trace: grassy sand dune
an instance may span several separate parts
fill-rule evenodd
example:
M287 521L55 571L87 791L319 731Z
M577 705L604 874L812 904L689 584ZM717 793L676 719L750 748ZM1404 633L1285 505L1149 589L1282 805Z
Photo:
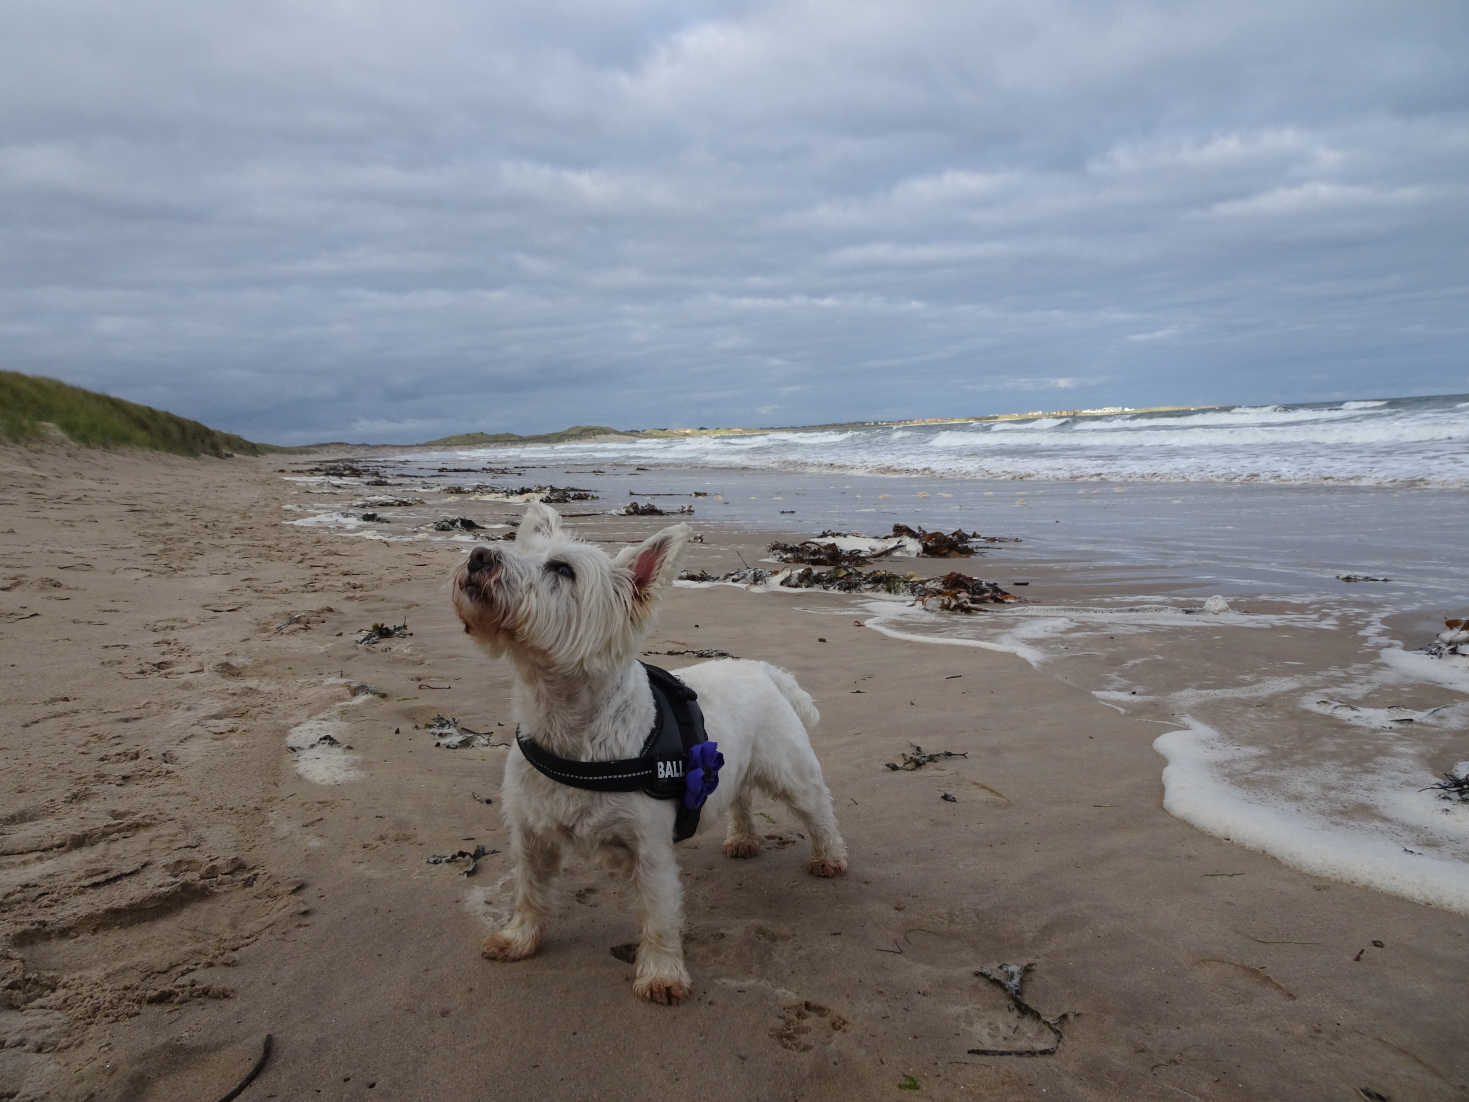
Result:
M43 440L57 429L75 444L90 447L132 447L190 456L208 455L221 458L236 454L258 455L280 449L255 443L237 435L221 432L195 421L143 405L80 388L53 379L0 370L0 440L20 442Z

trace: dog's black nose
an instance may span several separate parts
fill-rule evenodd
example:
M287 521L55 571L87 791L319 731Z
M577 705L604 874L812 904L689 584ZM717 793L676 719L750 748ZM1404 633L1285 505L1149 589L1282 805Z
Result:
M493 568L498 563L499 553L495 550L482 546L477 546L471 551L468 561L468 573L472 575L487 571Z

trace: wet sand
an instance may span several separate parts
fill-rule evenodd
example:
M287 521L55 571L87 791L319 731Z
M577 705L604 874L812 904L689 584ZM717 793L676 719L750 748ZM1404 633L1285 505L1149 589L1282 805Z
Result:
M649 660L677 668L681 651L713 648L789 667L816 699L824 718L815 738L853 856L850 875L836 882L807 877L797 825L777 806L761 806L768 847L755 862L728 862L709 833L681 846L693 1000L675 1009L640 1004L630 993L632 968L609 951L637 937L631 893L597 868L574 864L563 874L563 915L537 958L509 966L481 961L477 944L507 903L503 852L481 856L472 875L429 856L507 848L496 808L508 723L508 674L469 645L447 603L447 577L468 544L380 541L287 524L289 505L400 492L282 481L279 460L192 460L56 449L0 451L0 638L4 645L0 854L0 1098L219 1098L246 1076L269 1033L273 1051L242 1099L538 1097L875 1098L916 1097L1105 1098L1454 1098L1469 1090L1468 918L1301 872L1192 828L1163 811L1157 738L1167 717L1117 712L1058 665L1036 669L1006 653L897 640L870 628L861 598L676 587L647 643ZM683 564L717 573L760 558L765 540L708 527ZM651 517L577 519L581 535L611 542L637 540L665 523ZM494 745L444 749L426 726L440 713L489 736ZM1170 641L1154 633L1116 638L1098 662L1143 661ZM1021 995L1035 1018L977 970L1033 963ZM1065 600L1086 579L1051 579L1025 566L1033 601ZM910 772L886 769L914 744L961 754ZM359 646L362 628L405 622L412 635ZM1001 546L971 568L1004 584L1011 573ZM445 502L443 511L493 518L491 505ZM1207 679L1202 652L1175 676Z

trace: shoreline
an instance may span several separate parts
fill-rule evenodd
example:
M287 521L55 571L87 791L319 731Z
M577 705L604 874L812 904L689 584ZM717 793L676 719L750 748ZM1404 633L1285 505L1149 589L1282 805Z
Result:
M1009 654L893 639L871 629L860 598L676 587L645 650L675 668L683 650L719 649L788 666L816 697L824 718L815 738L854 858L844 883L816 883L801 872L794 824L769 805L768 850L755 862L730 864L705 835L681 847L694 1000L674 1011L635 1003L628 967L607 952L635 929L628 890L589 867L568 869L561 916L542 955L513 967L479 961L477 941L504 900L504 856L485 855L473 877L425 859L466 847L506 848L496 809L502 745L438 748L426 725L438 713L505 742L507 673L466 645L443 594L464 543L386 542L286 524L284 505L325 498L280 480L280 457L223 462L0 449L7 517L0 530L8 682L3 844L5 1034L20 1040L0 1050L0 1086L24 1097L217 1097L240 1079L270 1031L276 1048L253 1090L291 1097L375 1090L385 1096L511 1094L688 1090L711 1096L887 1098L909 1074L932 1096L1144 1097L1181 1091L1200 1097L1343 1096L1364 1086L1392 1097L1455 1097L1469 1082L1459 985L1469 953L1469 925L1461 915L1302 873L1196 830L1163 811L1157 701L1124 716L1087 688L1089 668L1157 653L1195 624L1124 637L1106 652L1079 627L1074 656L1033 667ZM969 1056L969 1048L1044 1048L1002 993L973 973L996 962L1035 963L1024 998L1051 1019L1070 1011L1056 1052L1030 1058ZM722 572L764 552L751 533L708 525L683 566ZM679 1031L722 1038L694 1066L626 1060L625 1051L655 1051L675 1014ZM1180 647L1179 689L1208 685L1241 646ZM632 541L675 519L597 516L572 522L597 540ZM1001 548L957 566L1001 583L1039 570ZM314 747L351 771L304 776L287 740L321 742L312 721L341 745ZM1345 651L1356 645L1316 628L1259 632L1264 658L1291 653L1295 632ZM886 770L911 743L968 755L908 773ZM359 647L356 633L373 623L406 623L413 635ZM1063 608L1074 600L1058 573L1031 591Z

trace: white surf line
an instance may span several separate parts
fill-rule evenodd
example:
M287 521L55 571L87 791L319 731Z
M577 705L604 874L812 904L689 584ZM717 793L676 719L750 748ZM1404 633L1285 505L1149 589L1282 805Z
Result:
M927 644L968 647L1009 654L1022 659L1038 669L1049 657L1039 649L1022 643L1004 644L980 640L942 636L932 636L906 632L886 626L879 615L863 622L865 626L891 638Z
M1295 808L1254 800L1219 775L1218 766L1259 753L1227 743L1217 731L1185 714L1186 729L1167 732L1157 738L1152 746L1169 762L1163 772L1164 810L1199 830L1265 854L1306 873L1385 892L1418 902L1469 915L1469 863L1424 854L1408 854L1397 840L1346 827L1324 827L1317 818Z

